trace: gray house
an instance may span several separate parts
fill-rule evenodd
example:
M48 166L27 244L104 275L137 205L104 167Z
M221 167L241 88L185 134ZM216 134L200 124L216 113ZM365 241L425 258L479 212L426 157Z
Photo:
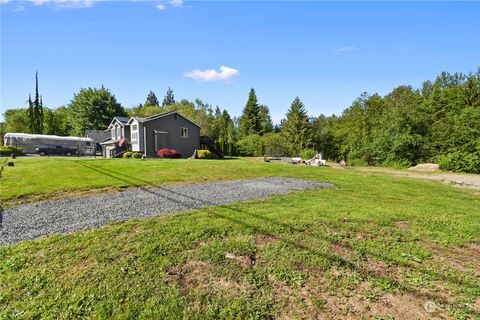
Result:
M121 117L115 117L108 128L111 133L109 140L102 143L104 157L114 157L119 156L128 150L136 152L142 152L147 157L155 157L158 150L165 148L169 148L177 150L183 158L191 157L196 150L200 148L201 141L200 132L201 127L197 124L186 118L176 111L173 111L144 118L136 117L132 117L128 119Z
M130 137L130 128L128 124L128 117L115 116L106 131L110 133L109 135L109 139L100 143L102 147L102 151L103 157L109 158L111 157L115 157L117 152L114 151L125 148L125 142L129 141Z

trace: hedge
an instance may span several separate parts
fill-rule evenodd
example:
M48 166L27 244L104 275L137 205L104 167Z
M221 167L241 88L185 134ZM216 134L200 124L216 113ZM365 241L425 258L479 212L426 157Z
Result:
M0 147L0 155L3 156L10 156L12 153L16 155L23 155L23 149L12 146L4 146Z

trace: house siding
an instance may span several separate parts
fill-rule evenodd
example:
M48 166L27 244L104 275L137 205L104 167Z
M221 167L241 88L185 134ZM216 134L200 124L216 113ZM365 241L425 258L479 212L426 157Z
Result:
M180 115L175 113L152 120L144 123L146 136L142 138L146 140L146 157L156 157L156 149L157 149L155 145L156 141L159 148L171 148L177 150L183 158L187 158L193 155L194 151L200 148L200 128ZM181 128L188 128L188 137L185 138L181 136ZM155 137L155 131L165 133L159 133L156 140Z

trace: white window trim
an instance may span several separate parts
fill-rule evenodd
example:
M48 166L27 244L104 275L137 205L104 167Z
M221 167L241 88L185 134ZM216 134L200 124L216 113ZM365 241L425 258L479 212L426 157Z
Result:
M187 127L181 127L180 136L183 138L188 138L189 136L189 131ZM185 131L186 135L184 137L183 133L183 129L185 129Z

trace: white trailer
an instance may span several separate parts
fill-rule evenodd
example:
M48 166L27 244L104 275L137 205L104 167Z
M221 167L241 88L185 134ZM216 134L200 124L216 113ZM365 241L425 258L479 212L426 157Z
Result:
M93 155L95 151L95 143L93 139L83 137L61 136L37 134L15 133L6 133L4 137L4 146L12 146L22 148L24 153L29 154L36 153L36 148L54 148L59 146L78 150L79 154L84 155Z

